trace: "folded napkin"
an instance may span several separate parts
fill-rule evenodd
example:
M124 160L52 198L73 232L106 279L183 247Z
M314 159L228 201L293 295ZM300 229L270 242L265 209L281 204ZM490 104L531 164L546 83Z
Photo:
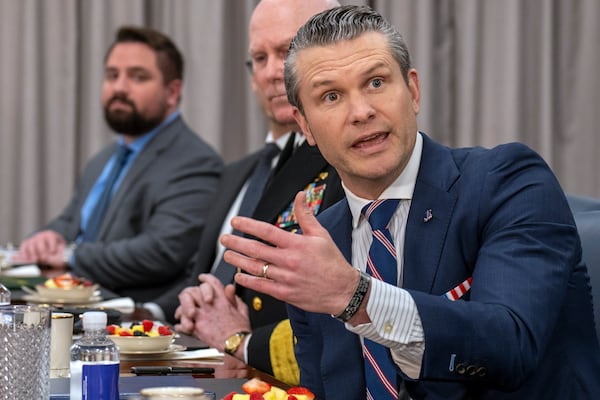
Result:
M125 353L120 355L121 359L126 360L147 360L149 359L156 360L212 360L222 362L223 353L214 348L206 348L208 349L185 350L151 354L137 354Z
M133 299L129 297L121 297L103 301L94 304L94 307L101 307L106 308L115 309L123 313L133 313L135 309L135 303Z
M2 276L23 277L36 277L41 275L41 272L38 266L33 264L25 265L8 269L2 272Z

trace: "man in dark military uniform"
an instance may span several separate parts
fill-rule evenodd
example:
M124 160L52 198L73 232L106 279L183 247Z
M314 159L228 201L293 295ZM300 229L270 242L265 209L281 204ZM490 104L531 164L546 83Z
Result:
M235 269L222 261L223 248L218 241L221 234L231 232L229 221L233 216L244 213L247 192L252 193L252 178L266 150L261 150L227 166L222 174L220 185L193 264L188 271L188 277L182 284L152 302L161 308L168 320L180 319L175 328L181 332L194 335L209 345L233 356L290 384L298 384L299 372L293 350L293 338L285 304L269 296L232 284ZM316 147L309 146L297 126L285 93L283 77L283 64L289 43L298 28L314 14L337 5L334 0L261 0L255 9L250 22L249 37L253 89L269 121L269 130L266 147L275 143L280 151L271 162L270 176L255 207L248 215L254 218L272 223L288 231L298 230L298 226L292 207L295 195L302 190L307 190L307 202L315 215L344 197L337 172L326 162Z

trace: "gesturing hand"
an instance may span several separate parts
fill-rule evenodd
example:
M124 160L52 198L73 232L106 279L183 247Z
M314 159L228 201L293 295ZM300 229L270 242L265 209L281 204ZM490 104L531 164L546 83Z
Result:
M223 235L220 242L228 249L223 256L227 262L247 272L249 274L236 274L235 279L238 284L269 295L308 311L335 314L339 313L345 308L357 285L360 273L348 263L335 244L326 230L320 225L307 205L305 192L301 192L296 195L294 203L294 211L303 235L287 232L267 223L243 217L234 217L231 222L233 228L271 244L272 246L259 241L234 235ZM266 271L266 277L262 275Z

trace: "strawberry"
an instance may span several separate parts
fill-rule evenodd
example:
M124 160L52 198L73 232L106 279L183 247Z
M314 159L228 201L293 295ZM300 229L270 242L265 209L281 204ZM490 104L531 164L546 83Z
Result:
M119 332L119 336L133 336L133 334L128 330L120 330Z
M250 394L249 400L264 400L264 398L262 394L257 392L254 392Z
M70 288L77 284L75 279L70 274L66 273L54 278L54 281L57 287L62 288Z
M299 400L293 395L288 395L287 400Z
M231 392L225 396L224 396L222 400L232 400L234 395L237 394L235 391L233 391Z
M143 330L144 332L148 332L151 331L154 324L153 321L144 319L142 322Z
M287 394L292 394L290 395L299 394L306 396L308 399L313 400L315 396L314 395L310 390L304 387L296 386L287 390Z
M161 325L163 326L159 326L157 330L158 330L159 335L164 336L172 335L172 333L170 330L169 326L165 325Z
M108 325L106 329L109 335L114 335L116 334L117 326L115 325Z
M246 394L258 393L262 394L268 392L271 388L270 384L257 378L253 378L242 384L242 388Z

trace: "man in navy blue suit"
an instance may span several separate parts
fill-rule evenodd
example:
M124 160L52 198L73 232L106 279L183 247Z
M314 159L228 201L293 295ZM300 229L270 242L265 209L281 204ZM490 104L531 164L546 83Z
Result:
M420 105L420 87L417 71L411 67L409 54L401 35L378 14L366 7L346 6L326 11L312 18L295 34L285 65L286 90L297 121L311 144L317 145L326 159L338 170L347 197L315 218L306 207L303 192L296 197L295 210L303 235L284 233L262 222L239 217L232 220L233 227L266 242L226 235L221 238L227 261L249 273L235 275L237 283L271 295L290 304L289 315L297 343L295 351L300 369L300 381L320 398L333 399L567 399L591 399L600 396L600 351L595 333L587 269L581 261L581 247L576 227L561 187L544 160L524 145L513 143L489 149L473 148L451 149L436 143L418 130L416 119ZM398 205L386 227L394 243L387 242L392 261L380 266L369 249L372 241L381 240L360 211L374 200L397 199ZM373 265L398 274L391 284L370 273ZM383 392L375 392L369 369L382 384ZM384 349L382 357L367 348L372 341Z

